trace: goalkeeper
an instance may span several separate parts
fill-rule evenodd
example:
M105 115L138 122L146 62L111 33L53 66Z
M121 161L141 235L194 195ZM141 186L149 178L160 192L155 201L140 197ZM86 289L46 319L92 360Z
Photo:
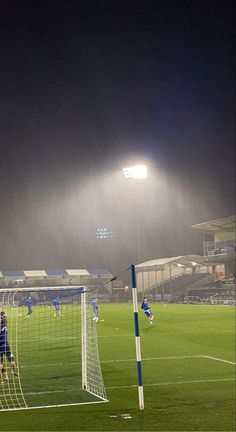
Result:
M2 374L2 383L5 383L4 384L9 382L7 371L4 365L4 355L12 366L13 374L16 376L18 376L16 367L16 363L14 359L14 357L11 351L10 346L8 342L7 327L7 316L5 312L1 310L0 315L0 370Z
M154 315L153 314L151 310L150 309L150 305L149 307L148 302L146 296L143 300L142 305L141 303L141 308L143 309L145 314L148 318L150 326L152 324L153 324Z

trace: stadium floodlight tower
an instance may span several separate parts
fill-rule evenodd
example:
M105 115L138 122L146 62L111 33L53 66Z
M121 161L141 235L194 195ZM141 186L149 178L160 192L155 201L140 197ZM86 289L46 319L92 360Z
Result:
M147 165L143 165L139 164L141 165L130 166L130 167L123 168L123 173L125 177L125 178L137 180L141 180L146 178L147 176ZM141 259L141 242L140 221L140 191L139 187L137 187L136 196L137 208L136 212L137 238L137 256L139 263Z

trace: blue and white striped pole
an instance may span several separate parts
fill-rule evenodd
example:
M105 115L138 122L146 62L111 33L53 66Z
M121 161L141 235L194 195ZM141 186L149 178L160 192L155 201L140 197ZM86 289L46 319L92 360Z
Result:
M138 387L139 405L139 409L142 410L144 409L144 396L143 391L142 372L141 351L140 338L139 329L138 308L137 292L136 281L136 276L135 265L132 264L131 267L132 290L133 305L134 317L135 336L136 350L137 369L138 381Z

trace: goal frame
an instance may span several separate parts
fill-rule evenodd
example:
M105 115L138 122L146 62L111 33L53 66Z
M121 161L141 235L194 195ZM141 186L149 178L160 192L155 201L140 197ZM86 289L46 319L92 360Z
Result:
M86 306L87 304L87 294L92 294L95 290L89 291L86 285L70 285L66 286L52 286L30 287L0 288L0 294L2 293L6 295L8 299L3 296L3 307L13 307L17 305L14 301L14 298L17 293L25 292L26 293L49 291L60 292L58 291L79 290L81 297L81 364L82 384L81 389L97 397L99 400L72 403L68 403L48 405L30 406L18 407L2 409L0 407L0 412L7 411L25 410L38 409L42 409L74 406L94 404L105 403L110 402L107 398L105 392L105 397L102 397L92 391L89 386L88 379L88 366L87 357L88 351L87 347L88 339L87 312ZM12 294L12 303L8 302ZM99 368L100 366L100 360L99 362ZM2 307L0 304L0 308ZM98 349L97 352L98 355ZM99 361L99 355L98 358Z

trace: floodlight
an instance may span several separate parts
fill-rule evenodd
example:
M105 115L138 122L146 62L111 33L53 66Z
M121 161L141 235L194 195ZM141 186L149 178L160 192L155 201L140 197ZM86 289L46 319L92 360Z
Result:
M144 165L137 165L135 166L134 166L123 168L123 173L126 178L142 179L147 177L147 167Z

